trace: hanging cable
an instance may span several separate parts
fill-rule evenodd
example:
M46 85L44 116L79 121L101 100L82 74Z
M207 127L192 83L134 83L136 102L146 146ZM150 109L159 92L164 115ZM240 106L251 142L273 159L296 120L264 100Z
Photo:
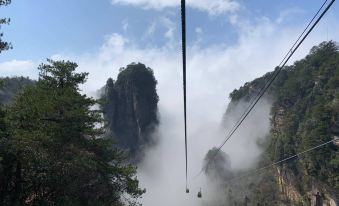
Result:
M250 101L249 101L250 103L242 115L232 128L227 135L227 138L233 130L234 130L237 125L246 114L251 107L255 101L260 95L264 90L267 85L274 77L276 73L280 73L283 67L281 66L285 60L288 56L295 46L299 41L307 30L311 24L315 19L326 4L328 0L325 0L325 1L322 5L318 10L311 20L300 35L299 36L292 46L285 55L281 62L279 64L276 70L271 74L269 79L265 84L260 90L254 98L252 97Z
M187 115L186 108L186 9L185 0L181 0L181 13L182 33L182 53L183 73L183 88L184 108L184 126L185 146L185 156L186 162L185 166L186 170L185 172L186 178L186 191L188 194L188 162L187 143L187 118L186 113Z
M207 164L208 164L214 159L217 154L225 144L232 136L247 117L264 94L271 85L281 71L289 60L314 28L319 22L336 0L332 0L329 4L313 24L311 28L308 31L308 29L312 23L326 4L328 0L326 0L322 5L315 15L313 17L304 30L292 46L291 48L284 57L280 64L279 63L278 69L274 71L271 77L267 83L263 86L257 95L252 101L252 102L247 108L241 117L229 132L226 137L222 144L219 146L213 156L209 160ZM201 170L195 177L199 176L203 171L203 169L201 169Z
M299 158L299 157L304 154L312 151L319 148L331 143L335 143L336 139L332 139L334 140L329 141L313 147L311 148L296 154L278 161L275 162L265 166L251 171L244 175L232 178L226 181L229 182L238 179L240 179L262 171L274 166L293 159L295 158Z

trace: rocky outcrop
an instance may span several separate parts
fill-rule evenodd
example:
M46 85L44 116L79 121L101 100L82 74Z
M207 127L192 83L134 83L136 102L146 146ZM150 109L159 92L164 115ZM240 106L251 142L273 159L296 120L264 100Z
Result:
M277 176L280 194L280 199L288 203L294 202L295 203L300 202L303 200L302 196L298 190L296 189L295 182L297 181L296 178L296 177L286 170L279 168L277 168Z
M334 190L324 185L320 182L314 181L311 182L311 190L307 191L305 197L301 194L298 188L298 181L299 181L292 171L289 171L285 169L280 168L276 168L277 170L277 176L279 189L280 197L283 203L290 205L299 205L322 206L338 206L338 199L337 195Z
M312 185L312 190L307 193L307 197L310 201L310 205L313 206L317 206L317 204L320 204L322 206L338 206L338 198L334 191L318 182L313 182Z
M283 68L275 80L267 91L268 95L272 97L273 103L271 110L271 125L269 142L266 147L264 156L268 156L268 161L263 159L264 164L270 164L287 158L329 141L335 140L331 143L320 147L315 150L306 152L281 164L276 165L273 175L276 181L272 181L269 185L264 185L261 181L256 187L260 188L256 199L263 200L265 188L272 186L278 190L278 197L266 202L267 205L293 205L330 206L339 205L339 177L338 173L339 163L339 142L337 138L339 134L339 95L338 90L339 80L339 44L332 42L324 42L314 47L306 57L290 66ZM242 101L249 101L266 82L273 73L269 73L264 76L247 83L230 94L231 101L228 110L236 107Z
M140 159L140 155L143 150L143 147L152 143L154 139L150 136L158 123L157 110L158 96L156 92L156 86L157 82L151 69L142 64L138 63L139 64L131 64L126 67L121 69L116 81L109 78L105 87L104 98L103 112L109 128L115 138L117 145L129 151L132 158Z
M334 146L335 144L338 148L339 146L339 137L338 136L334 136L333 138L334 142Z

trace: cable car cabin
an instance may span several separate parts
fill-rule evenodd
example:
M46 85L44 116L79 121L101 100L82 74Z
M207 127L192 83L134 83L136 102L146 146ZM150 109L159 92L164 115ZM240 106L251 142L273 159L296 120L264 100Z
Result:
M202 198L202 194L200 190L197 195L199 197L197 198Z
M186 189L186 193L189 193L189 189L187 187Z

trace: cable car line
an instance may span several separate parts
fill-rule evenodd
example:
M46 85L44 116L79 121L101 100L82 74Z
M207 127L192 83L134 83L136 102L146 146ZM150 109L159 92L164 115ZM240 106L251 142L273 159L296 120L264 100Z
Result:
M284 67L296 51L304 41L327 12L331 6L332 6L335 1L336 0L332 0L321 14L313 24L312 23L326 4L328 0L326 0L315 15L299 37L292 47L285 56L281 62L280 65L277 70L273 73L271 78L270 79L260 91L257 95L253 102L249 106L239 120L230 131L227 135L225 139L222 143L217 149L213 156L209 160L207 164L216 157L217 154L225 144L233 135L246 118L256 105L276 78L280 72ZM202 174L203 170L202 168L201 170L195 177L195 178ZM309 28L311 24L312 24L311 28Z
M279 63L278 68L281 68L281 66L285 60L304 34L307 30L311 24L315 19L326 4L328 0L325 0L325 1L322 5L318 10L311 20L300 35L299 36L292 46L285 55L281 62ZM268 82L270 82L276 72L279 73L280 73L281 69L276 69L271 75L271 76L268 81L260 90L254 98L252 97L250 101L248 102L251 102L246 109L242 115L232 128L227 135L228 136L230 135L231 131L233 131L236 126L240 121L246 113L250 108L253 103L254 103L255 99L257 99L263 91L266 86Z
M304 154L312 151L319 148L331 143L335 143L336 139L332 139L334 140L328 141L326 142L308 149L296 154L283 159L270 164L265 166L251 171L244 175L232 178L226 181L229 182L238 179L240 179L251 175L262 171L271 167L282 163L293 159L295 158L299 158L300 156Z
M187 144L187 118L186 113L187 115L186 108L186 9L185 0L181 0L181 14L182 34L182 54L183 74L183 88L184 108L184 127L185 145L185 149L186 167L186 171L185 176L186 174L186 193L190 192L189 191L188 186L188 163Z

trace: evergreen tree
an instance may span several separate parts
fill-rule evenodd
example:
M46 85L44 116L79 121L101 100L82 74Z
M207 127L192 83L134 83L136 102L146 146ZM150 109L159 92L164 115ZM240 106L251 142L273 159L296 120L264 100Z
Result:
M92 205L108 206L123 205L122 196L129 195L131 199L130 204L134 204L136 199L141 196L142 192L138 187L138 181L135 176L137 170L133 166L126 164L124 154L120 151L112 147L112 143L107 139L100 137L103 133L102 122L100 111L92 109L97 101L80 93L79 85L85 83L88 73L75 73L77 63L48 60L48 64L39 65L40 72L38 81L35 85L27 87L21 95L17 97L9 108L7 120L10 132L10 136L6 140L15 159L11 168L12 178L3 185L10 185L10 188L2 188L2 191L12 191L0 199L0 205L64 205L81 206Z
M12 48L12 45L11 44L7 42L2 40L3 33L0 30L0 54L3 51L7 50ZM1 30L1 25L4 24L9 24L10 20L9 18L0 18L0 28ZM11 3L11 0L0 0L0 7L2 6L6 6Z

